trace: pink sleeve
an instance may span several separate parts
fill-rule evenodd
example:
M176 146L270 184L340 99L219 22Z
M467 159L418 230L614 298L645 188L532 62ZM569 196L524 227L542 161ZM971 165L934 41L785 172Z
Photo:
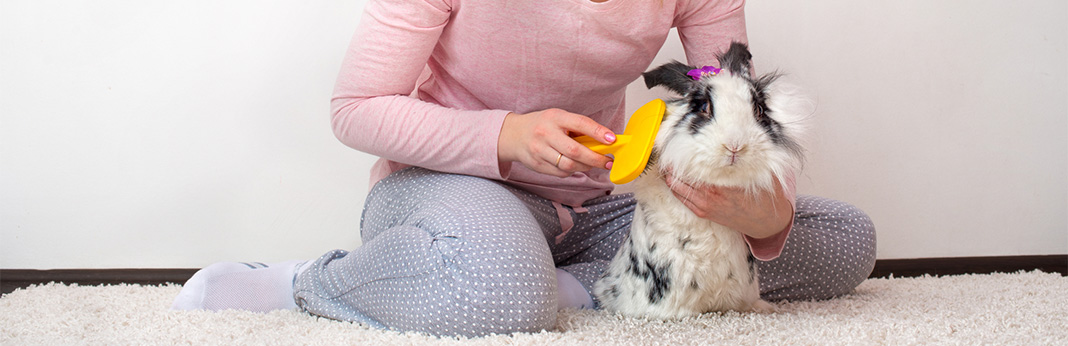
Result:
M447 0L383 1L371 0L366 6L359 27L350 44L342 64L331 103L333 131L338 139L347 146L396 162L447 172L460 173L498 179L507 174L508 167L500 167L497 156L497 141L507 110L458 110L410 97L450 16L451 6Z
M745 0L719 1L680 1L681 8L676 13L675 23L689 63L695 66L718 65L715 54L725 51L732 41L747 43L744 8ZM777 258L781 253L794 222L793 216L789 225L783 230L768 238L758 239L747 236L744 237L754 255L758 260L767 261ZM784 193L791 204L791 210L796 210L796 186L794 174L790 173L785 180Z
M794 172L789 172L785 180L786 184L783 188L783 192L786 198L791 204L791 220L785 229L770 237L761 239L745 236L745 240L749 245L751 251L756 258L762 261L769 261L775 259L780 255L795 221L796 209L796 178Z
M718 1L680 0L679 3L681 7L676 13L674 25L677 29L684 48L688 63L695 66L718 65L715 55L719 52L725 52L733 40L748 44L744 10L745 0Z

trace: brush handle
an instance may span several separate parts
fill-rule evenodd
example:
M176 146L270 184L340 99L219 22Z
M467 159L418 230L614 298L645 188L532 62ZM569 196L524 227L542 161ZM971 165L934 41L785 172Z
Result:
M619 149L624 146L632 140L632 135L616 134L616 140L611 144L604 144L588 136L582 136L576 137L573 139L595 152L602 154L614 154Z

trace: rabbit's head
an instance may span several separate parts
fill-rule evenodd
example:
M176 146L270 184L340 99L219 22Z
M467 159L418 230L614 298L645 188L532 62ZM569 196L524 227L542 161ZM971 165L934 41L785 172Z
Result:
M802 165L804 151L800 141L804 131L803 122L807 116L802 98L784 89L776 73L753 77L750 51L743 43L733 43L728 51L717 57L722 69L711 67L697 68L676 62L666 64L643 74L647 87L663 86L680 95L679 99L669 101L665 117L655 140L653 152L655 165L662 171L669 170L679 181L745 188L752 192L771 189L776 179L783 185L787 175L797 173Z

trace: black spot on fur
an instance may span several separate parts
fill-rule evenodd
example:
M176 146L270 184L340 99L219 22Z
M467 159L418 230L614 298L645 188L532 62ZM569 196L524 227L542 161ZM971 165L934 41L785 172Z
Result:
M766 89L773 81L781 76L777 74L768 74L753 82L753 86L751 90L751 100L753 113L757 121L769 136L773 143L781 145L785 144L786 138L783 133L781 124L772 119L767 104L767 98Z
M714 120L714 104L712 101L712 95L713 91L710 88L706 90L701 90L696 92L690 96L689 110L677 124L677 126L688 128L690 134L697 134L701 129Z
M652 285L649 294L649 299L650 303L655 304L659 303L670 290L671 283L669 274L670 272L670 264L663 266L656 266L646 260L646 265Z
M698 290L700 287L699 288L699 284L696 280L692 280L694 281L691 281L690 288L694 290Z
M628 251L629 260L628 267L628 271L635 276L643 278L647 278L648 274L644 272L641 266L637 257L637 254L633 252L633 247L630 247L630 251Z
M676 127L681 128L686 128L691 135L695 135L706 125L712 121L712 118L703 116L696 113L687 113L676 125Z
M690 236L686 236L684 237L680 237L676 240L678 240L679 247L680 249L684 249L692 240Z
M612 300L617 300L620 294L620 293L617 286L613 285L614 286L611 286L607 292L608 296L612 298Z
M691 135L695 135L705 126L712 121L712 117L707 117L691 113L687 115L685 119L689 120L687 124Z
M782 124L773 119L772 112L767 105L768 96L767 91L769 86L783 75L779 73L770 73L750 82L752 86L751 93L751 100L754 115L758 123L765 131L773 143L783 147L799 158L803 158L803 149L799 144L784 133Z
M655 264L648 259L639 259L638 255L633 251L633 245L628 250L628 266L627 271L636 277L641 278L649 284L648 298L651 304L655 304L662 300L664 296L670 289L671 285L670 276L670 263L662 266Z

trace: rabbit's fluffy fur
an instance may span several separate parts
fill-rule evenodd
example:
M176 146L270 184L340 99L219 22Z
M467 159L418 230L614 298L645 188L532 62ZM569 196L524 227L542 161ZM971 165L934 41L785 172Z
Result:
M789 176L799 171L803 160L803 150L799 142L805 117L797 106L801 98L782 90L777 73L751 78L751 56L746 45L735 43L719 57L722 72L695 80L685 73L695 68L674 61L644 74L647 87L662 85L682 96L669 102L663 122L655 140L653 155L644 173L635 182L636 208L630 233L601 279L595 284L594 293L604 308L628 315L667 319L681 318L711 311L770 311L774 308L760 298L755 259L741 233L697 216L675 197L665 182L662 173L670 171L675 178L692 186L705 185L740 187L753 194L773 189L776 181L784 187Z

